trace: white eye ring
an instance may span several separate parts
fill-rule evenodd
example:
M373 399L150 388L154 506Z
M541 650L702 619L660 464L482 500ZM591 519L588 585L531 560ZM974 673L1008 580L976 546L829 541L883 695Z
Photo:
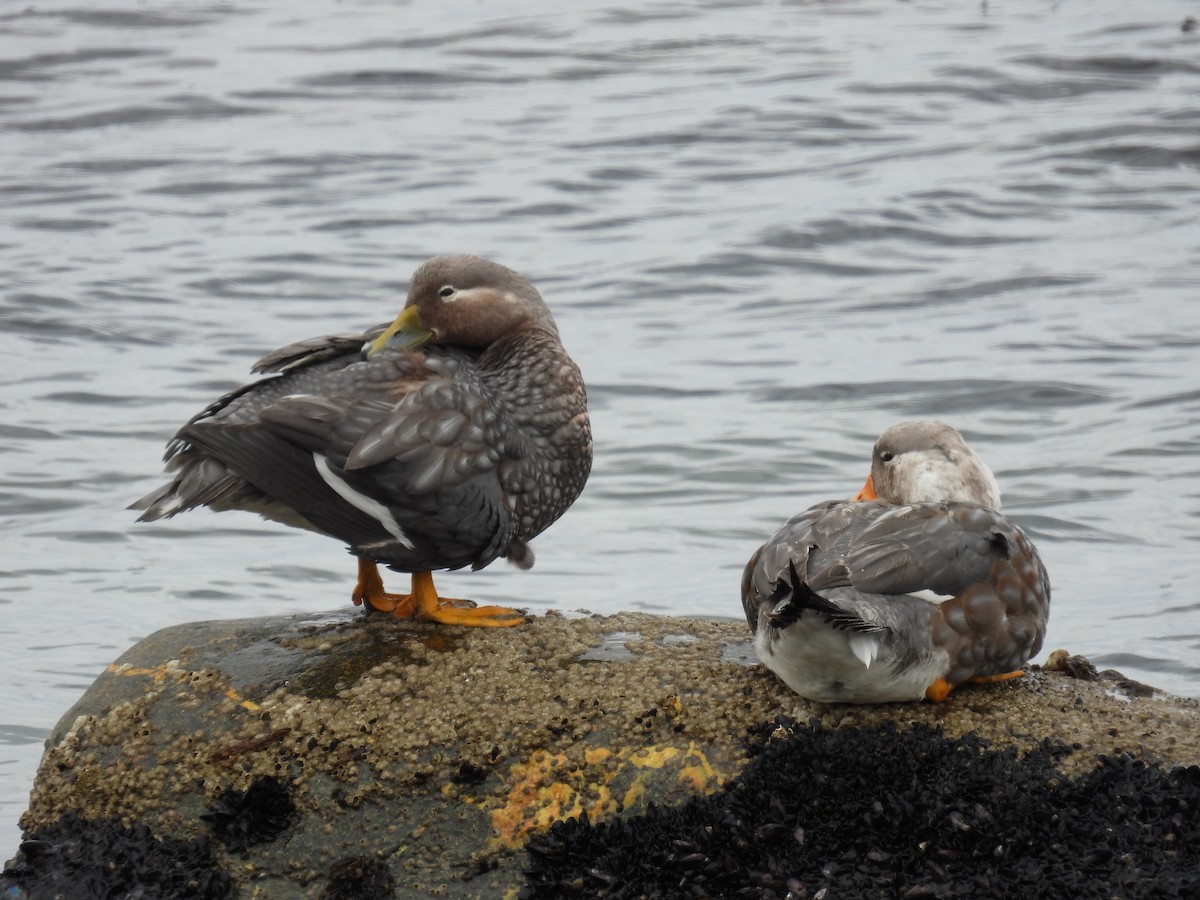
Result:
M456 292L456 288L451 285L443 285L438 292L438 296L444 299L450 299Z
M881 461L885 463L892 461L894 459L894 455L891 451L886 451L880 455Z

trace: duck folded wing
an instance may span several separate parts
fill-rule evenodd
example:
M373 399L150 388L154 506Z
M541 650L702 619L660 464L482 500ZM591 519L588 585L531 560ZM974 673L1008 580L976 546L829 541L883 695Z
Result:
M252 373L261 374L286 371L344 355L358 355L363 346L378 337L388 326L384 323L361 332L343 332L301 340L277 349L259 359L251 368Z
M321 476L313 453L257 424L239 425L204 421L184 428L180 434L192 446L200 449L248 484L291 509L317 530L337 537L349 544L380 541L390 535L378 518L345 501Z
M349 401L342 397L287 396L260 413L264 425L311 451L326 456L330 463L349 472L363 470L389 463L404 463L391 471L406 473L403 490L415 496L459 485L479 475L495 471L501 460L495 426L497 418L484 397L466 386L445 381L426 382L394 403L379 399Z
M790 565L794 567L804 581L817 590L850 585L843 561L853 540L885 507L878 503L859 503L837 500L818 504L793 517L770 538L754 555L744 569L743 596L748 618L758 618L752 607L758 599L770 596L781 579L787 579Z
M435 410L409 401L418 390L394 405L375 398L348 402L345 398L289 395L260 410L256 424L235 425L209 420L186 426L180 437L214 456L236 474L274 500L294 510L318 530L343 540L357 553L407 568L457 568L467 564L482 566L496 559L516 533L495 472L500 456L481 440L440 444L436 441L455 428L461 437L471 431L469 415L451 410ZM361 447L354 465L349 461Z
M926 590L946 596L957 595L972 584L988 581L996 562L1009 559L1015 527L996 512L973 504L943 503L923 503L891 508L877 517L853 538L843 558L847 580L857 591L876 594L904 594Z
M972 504L926 503L895 507L877 502L834 501L817 505L794 517L757 552L746 567L743 594L748 620L758 598L768 598L793 564L802 579L818 593L849 586L864 594L895 595L927 590L942 595L956 595L970 584L988 580L993 563L1010 555L1010 542L1017 529L1000 514Z

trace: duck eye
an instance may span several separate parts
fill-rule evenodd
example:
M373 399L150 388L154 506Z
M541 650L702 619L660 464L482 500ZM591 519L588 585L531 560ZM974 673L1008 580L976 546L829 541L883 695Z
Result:
M444 299L448 299L456 293L456 289L451 285L446 285L441 287L437 294Z
M881 461L885 463L889 462L893 460L895 455L891 451L886 451L882 453L881 452L880 457Z

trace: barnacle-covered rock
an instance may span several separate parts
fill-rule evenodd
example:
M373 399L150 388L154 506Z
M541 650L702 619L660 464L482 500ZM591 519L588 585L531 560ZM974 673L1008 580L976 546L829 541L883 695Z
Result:
M609 617L546 615L519 629L458 629L350 612L176 626L146 638L110 667L52 732L22 824L30 843L16 855L0 887L35 898L100 871L75 859L126 858L127 828L190 859L210 891L231 883L234 897L387 896L389 882L406 897L495 898L526 889L541 897L576 881L615 894L626 877L648 878L657 866L679 873L742 873L757 892L851 884L859 866L926 893L989 875L999 843L1006 862L1041 858L1017 839L1023 834L1085 850L1085 871L1121 887L1125 872L1154 871L1169 882L1168 834L1185 861L1171 793L1191 804L1187 777L1169 766L1200 764L1200 701L1128 694L1105 672L1088 682L1033 668L1024 678L957 691L942 704L820 705L799 697L753 661L744 623L625 614ZM154 870L114 867L112 888L154 898ZM71 841L99 843L85 855L67 853ZM820 715L820 729L793 725ZM705 828L729 840L705 842ZM1024 823L1006 802L1029 813Z

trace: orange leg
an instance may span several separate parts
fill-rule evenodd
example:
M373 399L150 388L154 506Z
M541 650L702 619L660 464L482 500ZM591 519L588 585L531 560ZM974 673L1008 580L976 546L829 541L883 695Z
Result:
M412 595L387 593L384 589L383 583L377 564L373 561L360 558L358 562L358 579L352 595L352 601L357 607L365 602L372 608L379 611L392 613L401 618L410 617L415 610L415 603Z
M419 572L412 575L412 594L394 594L386 592L377 565L374 561L359 559L358 580L351 598L356 606L365 602L374 609L391 613L398 618L413 618L445 624L503 627L524 623L525 618L515 610L496 606L478 607L473 601L453 598L439 598L430 572Z
M939 678L926 689L926 698L934 702L944 702L956 686L951 684L943 678ZM1025 674L1023 670L1016 670L1010 672L984 676L977 676L967 679L967 683L978 684L983 684L999 682L1021 677Z

